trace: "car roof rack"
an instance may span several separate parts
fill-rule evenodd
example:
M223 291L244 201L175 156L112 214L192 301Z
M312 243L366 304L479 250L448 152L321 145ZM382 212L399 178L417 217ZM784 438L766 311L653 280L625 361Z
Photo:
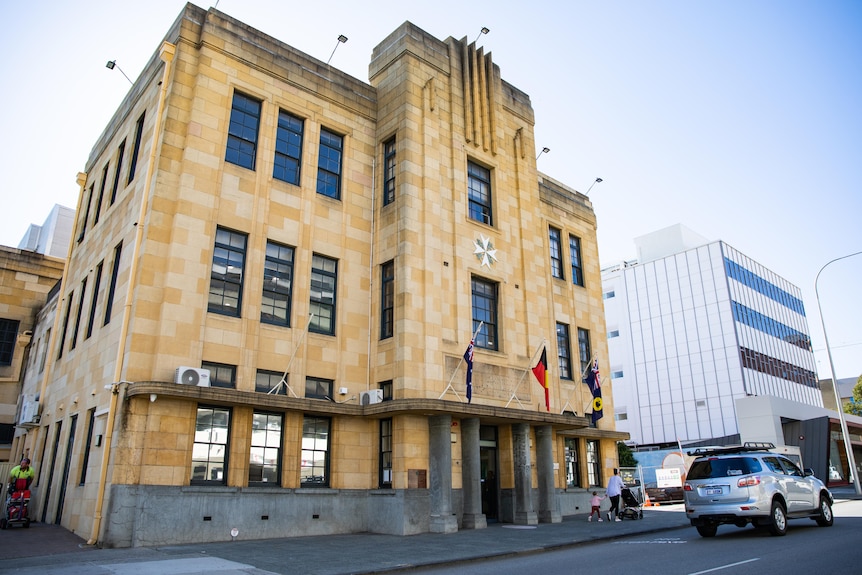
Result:
M766 451L776 448L774 444L770 442L746 442L742 445L713 446L697 448L686 453L690 456L696 456L696 457L713 455L739 453L743 452Z

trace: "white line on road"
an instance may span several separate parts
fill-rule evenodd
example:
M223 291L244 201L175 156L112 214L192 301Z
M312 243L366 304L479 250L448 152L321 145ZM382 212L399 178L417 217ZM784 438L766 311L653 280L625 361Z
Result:
M753 562L759 560L759 558L754 558L748 560L742 561L713 568L688 574L689 575L700 575L733 567L744 564Z

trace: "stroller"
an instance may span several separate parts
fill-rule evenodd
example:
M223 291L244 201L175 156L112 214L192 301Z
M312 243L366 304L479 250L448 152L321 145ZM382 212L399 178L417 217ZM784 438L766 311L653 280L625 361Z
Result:
M22 478L18 478L9 486L4 513L0 519L0 529L4 529L15 524L21 525L25 528L30 527L29 509L29 505L31 493L27 486L27 480Z
M641 507L641 503L637 494L637 493L626 487L622 489L621 498L623 505L622 509L618 514L618 518L623 519L629 518L632 519L643 519L643 512Z

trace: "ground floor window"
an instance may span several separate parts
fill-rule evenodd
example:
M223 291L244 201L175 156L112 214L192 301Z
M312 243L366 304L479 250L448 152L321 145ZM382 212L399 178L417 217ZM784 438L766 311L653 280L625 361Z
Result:
M579 440L576 438L567 438L565 441L565 457L566 465L567 487L580 487L580 476L579 465L580 465L578 449L578 444Z
M305 416L303 423L303 430L300 475L301 487L329 487L330 428L331 420L325 417Z
M392 419L389 418L380 420L379 475L379 488L392 488L392 446L393 434Z
M603 484L601 473L599 442L598 440L587 440L586 444L587 448L586 458L588 478L590 486L602 486Z
M194 440L192 455L192 466L191 483L213 483L225 484L228 447L228 438L231 412L229 408L198 406Z
M281 482L281 456L283 425L283 415L272 413L254 412L253 416L248 479L249 484L260 483L272 486L279 486Z

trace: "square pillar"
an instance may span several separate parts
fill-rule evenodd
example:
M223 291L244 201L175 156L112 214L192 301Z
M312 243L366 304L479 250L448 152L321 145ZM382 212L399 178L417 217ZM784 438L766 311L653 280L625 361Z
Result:
M538 500L539 505L538 516L539 521L543 523L560 523L562 518L555 488L553 458L553 440L554 434L551 425L544 425L536 427L537 454Z
M538 525L538 519L532 505L531 488L532 490L529 435L530 427L527 423L512 424L513 446L514 484L514 510L513 523L519 525Z
M478 418L467 418L461 420L462 491L463 499L463 507L462 526L466 529L481 529L487 527L487 520L482 511L481 476L480 445L480 422Z
M452 475L451 442L451 427L452 419L450 415L429 416L429 479L430 501L430 532L435 533L450 533L458 531L457 517L452 513Z

